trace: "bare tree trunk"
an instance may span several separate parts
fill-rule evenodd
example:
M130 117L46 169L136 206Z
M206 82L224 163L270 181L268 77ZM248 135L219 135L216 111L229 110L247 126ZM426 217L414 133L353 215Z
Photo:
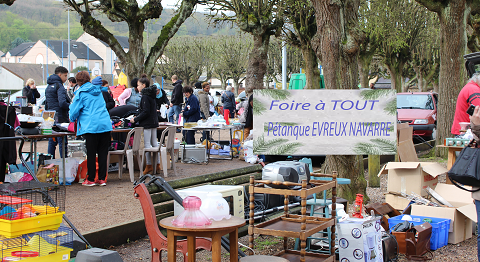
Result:
M391 79L391 83L392 89L396 90L396 92L401 93L399 92L404 92L401 82L401 70L400 72L398 68L396 68L400 66L398 66L387 64L387 69L390 75ZM403 69L403 64L402 67Z
M316 53L317 57L321 57L322 64L325 69L324 74L325 85L326 89L356 89L358 81L358 58L359 46L361 39L360 34L357 32L359 0L341 0L335 1L311 0L316 12L317 33L312 40L312 46ZM367 199L366 192L366 181L364 175L364 171L360 156L341 156L327 155L323 168L324 172L330 173L333 171L338 171L339 177L351 178L351 182L341 196L350 201L353 201L356 193L363 194Z
M423 79L423 75L419 66L412 66L415 73L416 73L417 79L417 87L420 92L424 92L425 90Z
M434 89L438 89L439 96L445 99L439 99L438 115L443 117L438 117L436 144L442 144L445 138L451 136L450 132L452 123L453 122L458 94L463 87L467 79L464 67L463 55L465 54L467 41L466 21L472 9L470 5L478 8L478 1L457 0L443 1L441 4L436 1L426 0L415 0L428 8L428 9L437 13L440 21L440 36L441 34L439 84L438 88L434 85ZM447 151L437 148L436 155L446 157Z
M143 47L143 37L138 37L143 34L144 29L144 25L143 21L140 23L129 23L129 51L127 54L127 60L124 62L126 74L127 72L128 81L136 77L140 77L145 72L144 63L145 55Z
M301 49L302 55L304 59L305 63L306 84L305 89L320 89L320 72L318 68L317 58L315 53L312 48L305 46L304 45Z
M267 60L268 48L270 39L270 35L266 34L261 35L254 35L254 45L252 50L249 56L248 64L246 76L246 93L250 95L253 91L253 89L259 88L263 88L263 79L266 72L267 64Z
M369 67L371 60L370 58L370 62L366 61L360 57L359 56L358 62L358 66L360 83L362 88L370 88L369 85Z
M461 1L451 1L450 8L445 8L440 15L441 39L440 55L441 59L439 79L439 96L448 99L439 99L438 115L444 117L439 117L437 123L437 131L436 143L442 145L444 138L452 136L450 132L454 117L456 105L456 98L466 82L467 77L464 65L463 55L465 54L466 44L466 34L465 21L470 12L465 0ZM446 156L446 151L437 150L436 153L439 156Z

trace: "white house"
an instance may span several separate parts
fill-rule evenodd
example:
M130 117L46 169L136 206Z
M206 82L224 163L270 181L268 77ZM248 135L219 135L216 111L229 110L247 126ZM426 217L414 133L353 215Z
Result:
M1 62L4 63L20 63L24 55L32 48L35 43L36 42L25 42L10 50L6 53L5 54L1 53Z
M54 73L55 67L49 67L47 72L45 66L40 64L11 63L2 63L0 66L0 90L21 90L25 85L27 80L30 78L34 79L37 86L46 84L46 80L48 76Z
M92 50L102 58L104 62L104 65L102 69L102 74L113 74L115 69L115 62L117 59L116 55L108 45L104 42L96 38L89 34L84 32L77 40L77 42L81 42L88 46ZM129 46L128 37L122 36L114 36L117 40L125 52L128 52Z
M21 60L22 63L27 63L42 64L48 67L55 67L61 65L68 68L68 40L38 40L33 46L23 57ZM94 68L103 68L103 59L92 50L87 47L84 43L75 41L70 41L70 69L73 69L79 66L84 66L91 70Z

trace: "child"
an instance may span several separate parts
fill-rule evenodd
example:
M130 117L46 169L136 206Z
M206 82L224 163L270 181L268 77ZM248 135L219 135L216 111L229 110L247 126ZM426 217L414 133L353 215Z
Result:
M155 97L156 99L156 86L154 85L150 86L150 81L144 73L138 81L137 87L141 95L140 105L139 107L140 113L136 117L131 119L132 123L138 122L140 127L144 127L144 148L158 147L157 137L157 133L158 121ZM146 152L146 166L143 174L151 173L153 171L153 167L151 161L151 156L150 152ZM157 155L157 165L156 170L160 170L160 157L161 156Z

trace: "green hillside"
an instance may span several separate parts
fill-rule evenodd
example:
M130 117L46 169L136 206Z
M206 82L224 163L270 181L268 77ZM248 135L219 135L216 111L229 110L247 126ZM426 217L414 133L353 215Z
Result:
M18 38L34 42L40 39L50 39L54 40L63 39L67 39L68 35L67 24L67 12L63 2L52 0L17 0L12 6L0 5L0 50L5 52L11 49L12 42ZM185 22L177 33L177 36L187 35L194 36L223 35L233 35L237 32L236 28L232 29L228 27L220 28L215 28L208 26L208 22L203 14L197 12ZM164 9L161 17L155 21L152 20L148 21L148 35L149 45L152 45L159 34L161 29L170 19L173 15L173 9ZM128 28L126 23L122 22L112 22L105 17L107 16L102 16L100 20L113 34L117 35L128 36ZM84 32L79 22L79 16L74 12L70 12L70 33L71 39L76 39ZM145 31L145 41L147 39Z

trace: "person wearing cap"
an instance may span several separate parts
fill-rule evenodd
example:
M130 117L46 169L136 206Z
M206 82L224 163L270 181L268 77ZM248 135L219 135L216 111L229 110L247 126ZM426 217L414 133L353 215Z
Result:
M141 96L140 92L137 88L138 78L134 78L131 82L131 88L129 88L125 89L123 93L118 97L119 104L122 105L132 105L138 108L140 104Z
M109 94L108 89L108 81L102 79L101 76L99 76L94 79L93 79L91 83L100 87L101 92L102 90L102 95L105 101L106 107L108 111L115 107L115 101L114 101L112 96Z

